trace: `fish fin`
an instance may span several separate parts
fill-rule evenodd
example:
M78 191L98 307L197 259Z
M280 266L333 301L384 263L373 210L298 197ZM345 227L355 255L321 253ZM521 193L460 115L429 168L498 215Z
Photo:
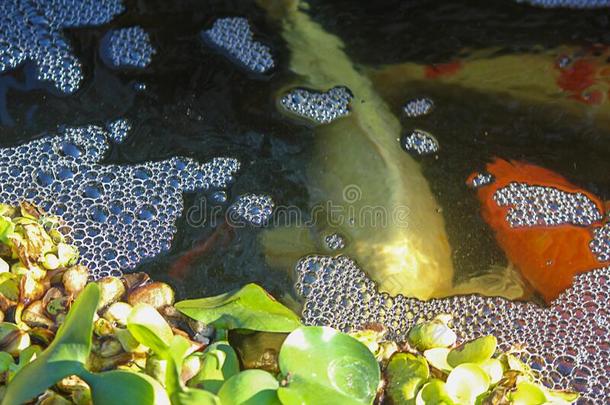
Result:
M309 227L296 225L290 225L264 230L261 234L260 239L266 259L266 263L272 268L281 269L292 272L296 263L303 257L316 251L316 246Z
M466 281L454 286L454 295L466 295L475 294L493 297L501 296L513 300L521 299L528 295L529 289L516 268L511 263L507 266L494 265L483 274L473 277Z

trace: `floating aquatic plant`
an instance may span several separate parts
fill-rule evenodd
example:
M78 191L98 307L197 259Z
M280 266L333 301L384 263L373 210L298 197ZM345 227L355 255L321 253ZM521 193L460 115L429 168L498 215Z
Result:
M298 316L278 302L260 287L255 284L248 284L239 290L214 297L183 301L176 304L176 308L186 315L194 319L211 324L220 329L245 329L272 332L290 332L300 326L300 321Z
M409 334L409 343L405 350L394 354L385 367L386 386L385 393L390 403L395 404L479 404L567 404L576 401L579 397L577 393L554 391L536 383L535 377L530 368L510 352L497 355L497 339L493 336L486 336L456 345L454 336L447 333L449 318L443 314L430 321L417 324Z
M23 204L19 207L0 206L0 257L4 268L0 275L0 308L5 319L0 324L0 395L3 404L20 404L32 401L42 404L113 404L120 398L139 404L209 405L266 404L370 404L383 400L395 404L493 404L502 403L535 404L547 403L562 404L577 401L578 393L552 391L537 384L532 370L511 352L498 354L496 338L489 336L457 344L450 317L443 314L413 327L404 343L390 341L384 327L375 325L347 334L328 327L302 325L299 317L255 284L248 284L241 289L216 296L174 303L174 291L165 283L151 282L145 273L103 278L87 285L88 269L77 264L77 250L65 242L58 228L62 221L48 216L31 205ZM248 336L254 332L267 333L279 338L278 355L270 358L271 365L247 361L247 346L234 348L235 336Z

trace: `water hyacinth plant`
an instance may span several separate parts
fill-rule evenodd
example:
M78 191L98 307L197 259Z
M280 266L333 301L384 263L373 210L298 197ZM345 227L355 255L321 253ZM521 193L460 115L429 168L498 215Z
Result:
M384 327L373 325L348 334L327 327L302 325L298 316L257 285L249 284L240 289L213 297L174 302L174 293L170 285L151 281L145 273L130 274L122 278L108 277L88 284L88 269L77 264L78 251L65 241L58 218L46 216L30 204L18 207L0 206L0 311L0 397L3 405L30 403L45 404L115 404L122 401L137 404L217 405L250 404L420 404L554 404L571 403L579 399L576 393L552 391L536 383L534 373L511 352L498 354L496 338L489 336L457 344L457 335L450 328L450 317L442 315L413 327L406 342L399 343L386 340ZM239 346L238 341L258 333L280 343L277 350L263 346L261 350L266 359L260 366L246 360L255 346Z

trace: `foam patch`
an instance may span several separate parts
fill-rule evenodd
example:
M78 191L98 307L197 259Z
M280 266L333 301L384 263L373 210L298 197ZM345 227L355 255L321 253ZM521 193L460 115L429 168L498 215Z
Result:
M120 0L100 0L96 1L78 0L54 0L44 1L22 0L3 0L0 4L0 72L5 72L15 68L29 60L37 66L37 79L44 82L49 82L60 92L71 94L78 89L83 79L81 65L62 33L63 29L107 23L115 16L123 12L124 8Z
M266 225L272 214L275 205L271 197L267 195L245 194L238 197L234 203L229 208L227 216L233 226L245 225L246 224L257 227Z
M353 260L345 256L307 256L296 265L297 278L295 289L304 299L303 320L306 325L326 325L345 331L372 323L381 323L387 327L392 338L404 340L409 329L420 319L429 320L440 312L453 314L454 330L461 334L461 338L468 340L489 334L497 336L503 352L513 346L525 346L521 358L530 365L544 384L555 389L573 389L583 393L585 403L603 403L610 395L608 376L610 368L610 345L607 340L610 333L610 321L608 309L610 305L610 267L577 276L572 287L553 302L550 308L543 308L535 304L478 296L463 296L425 301L378 292L373 281L369 279Z
M427 115L433 111L434 107L434 103L432 99L426 98L417 98L409 101L402 107L407 117L414 118L422 116Z
M214 23L211 29L203 31L200 34L204 42L222 51L232 60L249 71L255 73L266 73L274 67L274 61L269 47L260 42L254 40L254 36L247 19L242 17L218 18Z
M350 111L349 106L353 96L350 90L343 86L337 86L325 92L321 92L299 88L291 90L281 98L280 102L281 106L291 113L317 124L328 124L342 117L349 115Z
M203 164L190 159L177 157L162 161L131 165L100 164L110 147L109 139L122 140L125 136L125 121L120 120L109 126L111 132L95 125L59 129L56 134L49 134L21 146L0 149L0 202L14 204L24 199L34 203L47 211L61 216L64 221L66 234L81 252L81 263L90 268L94 278L120 274L133 268L139 263L169 249L176 230L175 221L182 215L183 205L182 193L208 189L221 189L230 184L240 165L236 159L220 157Z
M134 27L124 28L109 31L103 38L100 46L102 58L108 66L115 69L128 68L142 69L150 65L153 56L156 52L151 44L149 35L140 27Z
M427 132L422 130L417 129L402 137L402 145L405 150L416 155L426 155L436 153L439 149L439 145L434 136Z
M602 216L596 204L583 193L569 193L552 187L531 185L513 182L495 192L493 197L498 206L510 206L506 219L512 227L553 226L565 224L570 224L582 226L588 226L601 220Z

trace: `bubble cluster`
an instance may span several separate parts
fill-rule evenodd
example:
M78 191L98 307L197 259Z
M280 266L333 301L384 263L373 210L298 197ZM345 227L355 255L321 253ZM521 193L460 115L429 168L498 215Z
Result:
M247 19L242 17L233 17L229 18L221 18L216 20L211 29L204 31L200 34L204 41L218 48L228 54L231 59L250 71L256 73L265 73L274 67L274 61L269 47L253 39L253 33Z
M280 101L281 105L290 112L295 114L300 117L304 118L319 124L327 124L339 118L346 116L350 113L350 103L353 97L351 91L347 88L343 86L337 86L325 92L321 92L298 88L292 90L283 96Z
M551 187L530 185L522 183L511 182L506 186L497 190L494 194L493 199L500 206L510 206L506 218L511 227L553 226L565 224L570 224L582 226L588 226L601 220L602 216L596 204L582 192L570 193Z
M345 246L345 242L344 238L341 234L335 233L328 235L325 238L325 242L327 247L332 250L340 250L344 248Z
M224 191L217 191L213 193L212 193L210 197L210 199L214 202L219 204L223 204L227 202L228 196L227 198L227 193Z
M590 9L597 8L610 7L610 0L517 0L517 2L522 3L528 3L535 6L546 8L559 8L563 7L567 8Z
M590 248L600 262L610 261L610 223L606 223L606 224L600 227L594 229L594 236L589 245Z
M493 182L494 181L494 177L492 174L488 173L478 173L471 179L470 179L468 183L469 187L475 188L475 189L489 184Z
M432 99L426 98L417 98L409 101L404 105L403 109L407 117L412 118L423 116L429 114L434 108L434 103Z
M29 60L37 65L37 79L41 81L49 81L61 92L72 93L77 90L83 78L80 62L73 54L70 46L63 36L62 31L65 28L104 24L124 10L121 0L100 0L95 2L84 0L53 0L45 1L23 0L5 0L0 3L0 73L15 68Z
M239 167L239 162L230 158L216 158L204 164L185 158L177 158L128 166L98 164L110 147L109 140L118 137L100 127L90 126L59 129L56 134L49 134L21 146L0 149L0 202L14 204L24 199L32 202L49 212L60 215L65 222L65 232L80 251L82 264L89 266L96 278L132 269L140 262L169 249L175 230L175 221L181 215L183 207L182 192L226 187Z
M128 135L131 128L131 124L128 120L123 118L119 118L119 119L109 122L106 126L108 133L109 138L116 143L121 143L125 140Z
M415 129L410 133L403 136L402 143L403 148L409 152L414 153L418 155L424 155L436 153L439 149L439 145L437 141L434 136L427 132L419 129Z
M243 225L247 224L258 227L266 225L273 212L274 203L271 197L266 195L248 194L244 194L239 196L233 204L229 208L228 213L228 217L231 221L232 225Z
M152 57L156 52L151 44L149 35L140 26L131 27L112 30L105 34L100 46L102 58L107 65L112 68L145 68L151 63Z
M610 397L610 386L606 383L610 370L610 345L607 340L610 335L609 309L610 305L610 268L604 268L577 276L572 287L546 308L530 303L512 301L497 297L461 296L425 301L377 292L375 283L347 256L316 256L304 257L296 266L297 279L295 285L297 292L304 298L303 321L309 325L328 325L344 331L371 323L382 323L387 327L392 338L404 340L409 329L420 319L430 319L441 312L453 314L455 330L466 340L489 334L497 336L502 350L507 350L512 346L524 346L523 360L529 363L543 383L555 389L573 389L584 393L584 401L603 401Z

